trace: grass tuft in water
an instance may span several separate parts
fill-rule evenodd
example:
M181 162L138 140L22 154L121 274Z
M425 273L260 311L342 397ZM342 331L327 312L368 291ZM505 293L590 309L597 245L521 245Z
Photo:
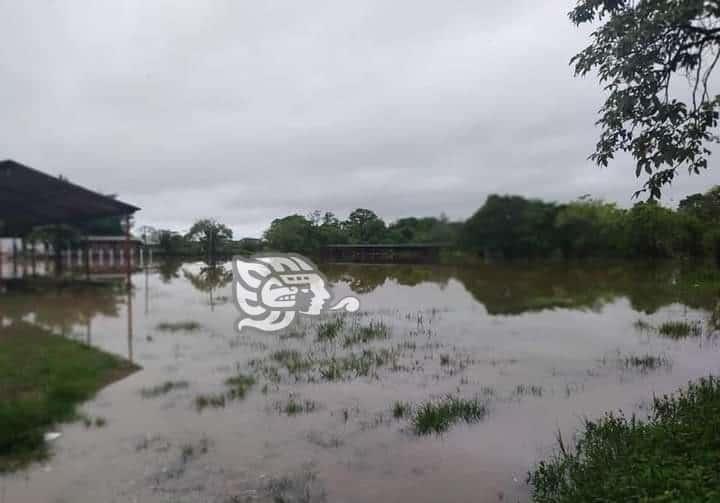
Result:
M180 389L184 389L188 388L189 384L187 381L167 381L162 384L155 386L147 388L142 388L140 391L141 396L144 398L154 398L159 396L164 395L174 390Z
M543 395L543 387L538 385L526 385L520 384L522 385L517 385L514 391L514 395L519 396L525 396L530 395L540 397Z
M397 401L393 403L392 410L392 414L394 418L398 419L409 416L412 411L412 406L409 402Z
M344 338L343 345L347 347L358 344L366 344L374 340L386 339L390 337L391 333L389 327L381 321L371 321L368 325L358 326L353 329L351 334Z
M162 322L156 325L156 330L160 331L169 332L173 332L186 331L186 332L199 330L201 326L198 322L194 321L180 321L178 322Z
M285 402L280 402L276 403L275 408L279 411L289 416L311 413L318 409L319 405L318 403L312 400L301 400L291 397Z
M718 461L720 457L720 444L717 433L720 429L720 380L710 377L690 384L685 390L674 395L655 398L647 421L639 421L634 415L629 419L620 414L608 414L596 421L587 421L575 448L568 449L558 434L559 449L557 453L539 464L529 475L528 480L533 488L534 503L571 503L588 501L618 502L641 501L648 503L718 501Z
M270 356L270 358L285 367L286 367L289 373L294 374L305 371L312 367L313 363L309 357L305 357L300 351L292 349L283 349L273 352Z
M219 393L217 394L203 394L196 396L195 400L195 404L196 408L199 412L207 408L218 408L226 406L226 398L225 394Z
M345 323L345 317L336 317L331 320L320 323L317 328L317 340L324 341L334 340L343 330Z
M626 368L638 368L642 370L654 370L663 367L671 367L671 361L666 356L662 355L657 356L648 354L648 355L639 356L633 355L625 357L622 361Z
M256 382L255 377L241 373L229 378L225 382L226 386L230 387L228 394L230 399L240 398L244 398L248 391Z
M701 335L702 329L700 322L680 321L669 321L661 324L658 329L659 333L664 336L677 339L691 336L697 336Z
M449 395L440 400L426 402L418 406L412 418L414 429L417 435L426 435L432 433L441 433L447 430L454 424L461 421L472 423L482 420L487 413L487 407L477 399L466 399Z

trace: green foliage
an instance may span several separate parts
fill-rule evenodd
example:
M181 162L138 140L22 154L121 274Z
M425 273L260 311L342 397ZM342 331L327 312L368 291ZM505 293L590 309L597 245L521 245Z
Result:
M461 421L469 423L477 422L483 419L487 413L487 407L477 399L465 399L449 395L440 400L425 402L417 407L412 420L415 431L418 435L424 435L432 433L441 433L447 430L454 424Z
M300 215L291 215L286 217L273 220L269 229L265 232L264 237L270 249L283 252L299 252L310 253L316 251L320 245L320 240L318 235L318 231L311 221Z
M717 469L720 459L720 384L717 378L711 377L689 384L687 389L675 395L654 399L650 416L645 423L634 418L627 419L621 414L609 414L597 421L586 421L584 432L571 453L559 438L559 452L547 460L540 463L529 476L535 503L561 503L641 501L649 503L672 502L703 502L720 500L720 475Z
M343 225L352 243L378 243L383 240L386 229L385 222L381 219L372 211L367 209L360 208L351 212L347 220Z
M339 316L330 320L320 323L317 328L317 339L320 341L333 340L341 333L345 323L345 317Z
M680 321L669 321L663 323L658 327L658 331L660 334L668 337L677 339L687 337L691 335L697 336L701 335L702 329L700 322Z
M252 376L240 373L225 380L225 385L230 388L228 394L230 398L244 398L250 388L256 383L256 379Z
M601 166L607 166L618 152L628 152L635 158L635 176L647 175L644 191L648 191L651 198L660 198L662 186L672 182L678 169L685 168L692 174L708 168L709 144L718 141L713 129L717 126L720 96L712 95L708 84L720 54L720 7L718 3L699 0L581 0L569 16L575 24L603 22L592 34L592 43L571 60L577 76L596 72L608 95L597 122L603 131L591 159ZM676 81L686 76L688 86L679 85Z
M585 197L565 205L558 205L525 199L520 196L504 196L490 195L484 205L463 225L460 243L465 250L483 254L487 257L499 257L508 259L550 257L559 252L566 258L613 257L638 258L699 257L720 255L720 203L720 189L716 187L706 193L692 196L683 202L678 212L662 206L655 201L638 202L628 211L611 204Z
M552 230L557 209L555 204L526 199L520 196L510 196L490 195L483 206L466 222L462 230L461 241L465 248L476 251L483 251L486 255L499 256L510 259L520 257L533 257L547 255L553 250Z
M186 235L187 241L196 241L200 244L203 255L207 257L209 263L213 264L218 253L221 253L225 244L232 239L232 230L226 226L212 219L202 219L195 222Z
M377 244L382 243L407 244L412 243L454 243L462 224L449 222L447 217L404 218L388 225L371 210L359 208L350 213L346 220L341 221L331 212L322 213L317 210L306 217L296 214L274 220L264 234L264 238L269 249L284 252L315 253L322 247L330 244L365 243Z
M91 398L97 391L110 382L136 370L135 366L119 358L66 338L52 335L37 327L22 323L0 330L0 472L16 469L33 460L47 455L43 434L56 423L75 419L76 405Z
M613 204L591 199L584 199L562 206L555 217L554 228L557 243L565 257L585 258L595 256L603 256L608 257L619 256L623 253L625 245L623 223L624 211L619 209Z

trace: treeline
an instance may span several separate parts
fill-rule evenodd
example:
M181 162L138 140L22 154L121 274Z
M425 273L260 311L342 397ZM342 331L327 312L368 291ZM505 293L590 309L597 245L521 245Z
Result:
M485 203L463 226L458 243L459 247L485 255L507 259L522 258L541 258L557 256L567 258L612 257L624 258L718 257L720 253L720 187L715 187L704 194L695 194L682 200L677 210L666 208L653 201L638 202L630 209L622 209L613 204L587 198L566 204L557 204L515 196L490 196Z
M341 220L331 212L322 213L317 211L306 217L301 215L292 215L274 220L264 234L263 239L265 246L270 249L280 251L293 251L303 253L311 253L328 244L356 244L363 243L386 244L417 243L440 243L455 244L463 223L450 222L446 217L403 218L389 224L385 222L373 211L360 208L351 212L346 220Z
M414 243L442 243L459 250L491 258L505 259L538 258L625 258L720 257L720 187L715 187L704 194L694 194L682 200L677 210L666 208L653 201L638 202L631 209L622 209L613 204L585 197L570 203L562 204L510 195L492 195L466 222L450 222L446 217L404 218L388 224L369 209L356 209L343 221L333 214L316 212L308 216L294 215L274 220L264 235L263 246L275 251L292 251L311 254L326 244L369 243L391 244Z
M153 231L158 250L168 255L225 256L263 251L297 252L312 255L328 244L412 244L423 243L444 244L457 251L493 259L594 258L633 258L708 257L720 259L720 185L703 194L694 194L682 200L675 211L652 201L637 202L631 209L620 208L613 204L585 197L565 205L512 195L491 195L469 219L463 222L451 222L445 217L404 218L388 223L371 210L359 208L351 212L345 220L330 212L322 213L318 211L306 216L296 214L273 220L261 239L232 240L232 230L215 220L200 220L184 235L165 230Z

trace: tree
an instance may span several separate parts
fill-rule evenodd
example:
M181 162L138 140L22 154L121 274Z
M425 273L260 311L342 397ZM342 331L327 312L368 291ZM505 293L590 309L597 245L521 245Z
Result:
M501 195L490 195L484 204L464 225L461 234L461 243L464 248L490 255L500 255L505 258L510 259L521 257L535 257L549 254L554 247L553 223L557 212L556 205L536 200L529 200L519 196Z
M676 247L677 229L677 223L671 210L661 206L655 201L648 201L635 204L628 214L628 230L629 250L633 255L644 258L664 258L672 256L673 251Z
M602 131L594 153L589 157L600 166L607 166L618 152L628 152L634 157L636 177L647 176L644 188L635 195L647 190L651 199L660 198L662 186L672 182L679 169L684 168L695 174L707 168L710 143L718 142L718 138L711 130L717 126L720 96L710 94L708 83L720 56L720 2L700 0L581 0L568 16L577 25L599 21L604 22L592 35L592 43L571 60L576 75L584 76L595 70L608 93L597 122ZM675 84L676 77L688 76L689 90Z
M207 257L209 264L214 264L217 252L221 248L223 243L232 239L232 230L226 226L212 219L201 219L194 223L188 232L186 238L191 241L196 241L200 243L203 254Z
M372 211L367 209L359 208L352 212L344 223L344 227L351 241L355 243L378 243L382 241L385 233L385 223Z
M584 199L560 207L554 223L556 234L556 240L566 258L581 258L593 256L615 256L622 253L624 232L622 223L625 211L618 209L615 205L598 200Z
M264 237L269 248L276 251L302 253L310 252L316 251L319 245L316 228L311 221L301 215L291 215L286 217L273 220L269 229L265 231Z

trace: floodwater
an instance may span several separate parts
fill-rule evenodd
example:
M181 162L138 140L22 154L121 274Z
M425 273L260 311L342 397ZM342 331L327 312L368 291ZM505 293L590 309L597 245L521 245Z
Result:
M89 418L104 418L106 425L62 424L61 437L53 442L51 459L0 479L0 502L216 502L273 501L296 502L528 502L527 471L555 448L558 430L569 440L585 419L616 409L643 414L653 394L669 393L689 380L717 371L718 343L705 325L701 334L681 339L664 338L653 327L672 320L705 321L717 301L701 283L689 284L681 266L641 267L635 264L449 267L431 266L322 265L337 297L354 293L361 301L361 311L349 317L345 327L382 323L389 328L389 338L344 347L341 340L317 341L318 320L304 320L277 334L238 334L234 328L239 315L232 301L232 277L228 266L210 271L202 263L165 263L132 274L132 294L122 289L77 289L31 294L9 291L0 295L0 323L22 319L133 360L143 369L103 389L95 398L79 407ZM456 425L442 435L417 436L407 418L394 419L391 408L396 400L417 403L449 394L484 400L489 412L480 423ZM279 349L294 349L313 358L340 356L370 348L390 348L393 361L378 361L366 375L348 374L330 381L311 367L290 373L269 356ZM197 408L197 396L226 393L225 380L239 372L256 375L257 383L242 397L226 400L224 406ZM663 364L655 368L637 368L623 363L628 356L662 356ZM140 393L169 381L187 383L164 394ZM291 400L310 410L290 415L284 408ZM162 324L179 324L176 330L162 330Z

